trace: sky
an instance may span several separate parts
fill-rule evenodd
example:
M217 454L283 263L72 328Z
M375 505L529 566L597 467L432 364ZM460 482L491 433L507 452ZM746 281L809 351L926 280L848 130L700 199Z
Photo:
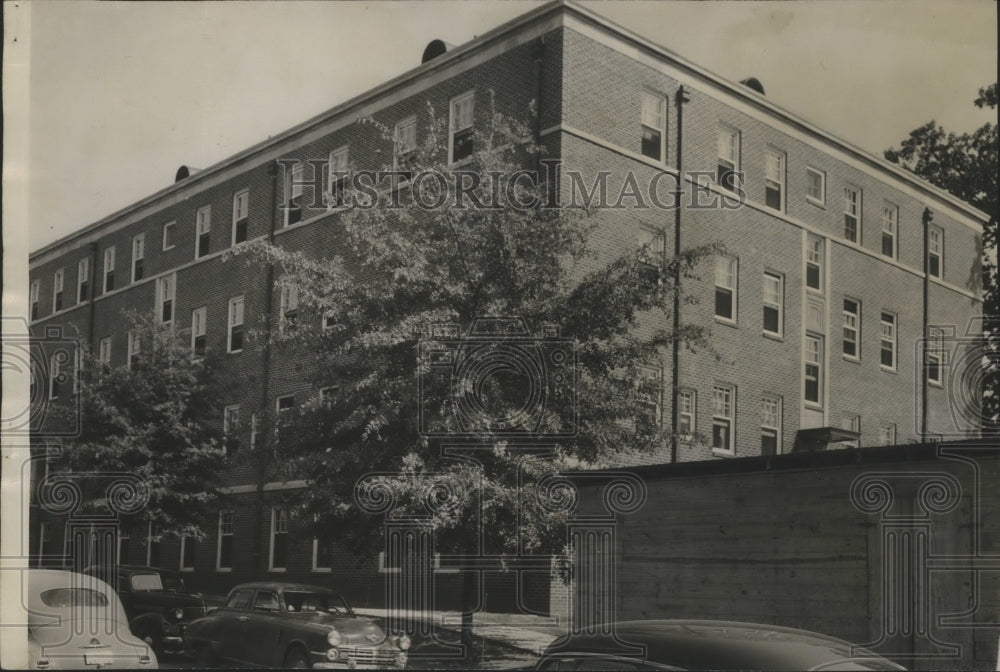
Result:
M145 3L38 0L30 4L30 54L27 144L27 222L5 223L4 236L27 234L27 250L35 250L170 185L180 164L205 168L419 65L423 48L434 37L459 45L538 5L533 2L462 1ZM808 2L580 2L587 7L727 79L736 81L754 75L764 83L769 100L875 155L900 142L914 128L932 119L958 133L995 119L995 112L977 110L972 103L981 87L997 80L996 3L985 0L812 0Z

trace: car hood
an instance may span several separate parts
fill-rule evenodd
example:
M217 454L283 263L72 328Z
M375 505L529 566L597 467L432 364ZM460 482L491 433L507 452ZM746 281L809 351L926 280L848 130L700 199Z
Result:
M336 628L344 638L344 645L368 646L380 644L386 640L386 635L383 629L369 618L361 616L348 616L331 614L323 612L306 612L294 614L287 614L287 619L298 621L327 631L331 626Z
M166 591L135 591L129 595L131 600L140 600L145 603L160 604L167 606L185 607L192 606L205 607L206 603L203 597L199 595Z

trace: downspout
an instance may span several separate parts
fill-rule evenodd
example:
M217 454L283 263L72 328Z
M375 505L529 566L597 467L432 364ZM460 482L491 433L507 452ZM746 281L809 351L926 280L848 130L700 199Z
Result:
M678 262L681 252L681 237L682 209L680 201L682 191L681 186L683 178L682 166L683 146L683 105L691 100L689 94L683 85L679 85L675 98L677 112L677 150L676 166L678 173L678 187L675 198L674 249L673 312L672 373L671 436L671 463L678 462L678 437L677 432L679 411L678 406L680 390L679 363L680 343L678 337L680 325L679 319L681 270Z
M267 471L269 450L266 437L272 437L267 421L268 415L271 348L271 319L274 269L272 263L268 260L265 285L265 337L262 358L261 420L258 427L258 439L256 443L257 461L255 511L256 527L256 536L254 550L254 565L259 573L267 572L264 550L264 489ZM279 167L278 162L272 162L268 168L270 187L270 217L268 239L269 246L274 244L277 221L277 178Z
M532 58L533 62L532 75L535 105L535 110L533 126L533 143L540 146L541 140L543 76L544 38L540 39L532 48ZM534 168L537 176L540 167L540 155L535 153Z
M933 220L933 214L930 209L925 207L922 217L923 225L923 243L924 265L922 317L923 346L921 376L922 400L921 419L921 441L926 441L928 434L928 393L929 389L928 372L928 346L930 346L929 337L929 290L930 286L929 259L929 233L930 225Z

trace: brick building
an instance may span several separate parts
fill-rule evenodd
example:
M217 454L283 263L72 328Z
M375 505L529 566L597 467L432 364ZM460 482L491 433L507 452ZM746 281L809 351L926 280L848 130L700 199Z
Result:
M31 330L37 336L53 325L78 334L113 365L127 365L133 345L120 326L123 309L156 310L192 338L192 346L226 353L226 374L241 383L218 421L249 447L257 418L320 393L303 384L288 353L276 352L269 363L242 335L272 326L289 302L263 272L235 271L220 258L237 243L272 236L276 244L327 255L337 250L336 209L283 208L296 194L278 160L327 158L334 168L377 169L394 150L362 116L370 116L406 138L419 137L429 124L428 103L450 122L449 152L460 153L467 127L485 121L492 90L498 111L527 120L533 100L539 109L534 128L550 155L561 160L563 203L581 194L569 172L589 177L608 170L608 193L615 197L629 173L642 185L677 183L704 207L596 209L595 247L606 260L647 243L666 254L694 245L719 241L727 250L686 287L701 300L682 307L680 321L711 326L714 353L678 351L675 367L648 373L664 383L657 409L662 421L689 438L658 456L658 460L694 461L784 453L843 442L864 445L906 443L929 436L975 434L974 409L954 407L954 383L975 337L982 310L977 267L984 213L770 103L758 81L730 83L577 5L559 2L540 7L455 49L433 41L419 67L202 171L179 170L176 183L30 255ZM323 582L323 574L359 577L344 591L358 602L378 602L382 588L379 569L297 534L280 497L303 483L259 483L247 461L234 460L226 481L233 503L209 526L217 531L198 545L181 539L149 543L150 530L131 530L121 545L122 559L190 570L192 585L217 590L260 574L248 559L260 534L269 575ZM33 552L52 553L63 546L55 524L32 528ZM931 343L926 378L922 373L922 339ZM746 202L735 208L740 189Z

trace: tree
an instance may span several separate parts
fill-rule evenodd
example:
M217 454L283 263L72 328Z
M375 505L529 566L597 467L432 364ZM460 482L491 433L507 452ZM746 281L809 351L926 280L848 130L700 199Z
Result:
M997 262L998 222L998 128L996 123L987 123L970 133L947 132L933 120L911 132L898 148L889 148L884 154L886 158L987 213L990 218L982 237L982 269L974 269L969 285L984 292L984 306L986 350L982 416L985 430L996 432L1000 421L1000 323L1000 293ZM981 88L974 104L979 108L997 109L997 83Z
M83 353L79 378L81 434L67 441L53 467L59 477L80 476L78 483L83 491L85 507L106 512L101 474L130 474L141 483L139 494L149 500L132 518L132 522L155 523L160 535L174 534L200 539L206 535L201 522L215 497L216 479L225 462L218 427L220 391L212 355L198 359L176 331L160 323L154 315L128 313L124 317L137 351L130 364L113 368L91 352Z
M676 340L692 347L708 347L702 328L671 323L678 277L690 277L715 245L687 250L675 258L661 259L646 245L608 263L599 259L590 245L596 223L581 210L553 206L556 186L544 171L526 174L524 166L543 166L543 148L532 142L528 128L496 111L468 140L474 149L458 167L447 165L448 129L431 111L432 123L419 147L397 149L404 172L383 179L356 172L349 207L332 220L343 256L325 258L268 244L239 245L228 257L276 265L282 292L298 296L294 324L283 316L274 347L295 349L319 395L280 423L277 465L310 482L299 503L320 538L333 536L368 557L384 549L382 536L373 532L374 517L358 500L393 502L392 516L416 516L434 537L438 552L465 556L487 554L513 560L525 554L558 554L565 551L564 524L570 514L557 475L568 466L620 464L633 453L651 454L673 438L654 415L663 381L646 377L642 366L663 367ZM464 607L468 626L475 584L467 573ZM475 449L448 448L453 442L475 443ZM393 133L368 119L388 141Z

